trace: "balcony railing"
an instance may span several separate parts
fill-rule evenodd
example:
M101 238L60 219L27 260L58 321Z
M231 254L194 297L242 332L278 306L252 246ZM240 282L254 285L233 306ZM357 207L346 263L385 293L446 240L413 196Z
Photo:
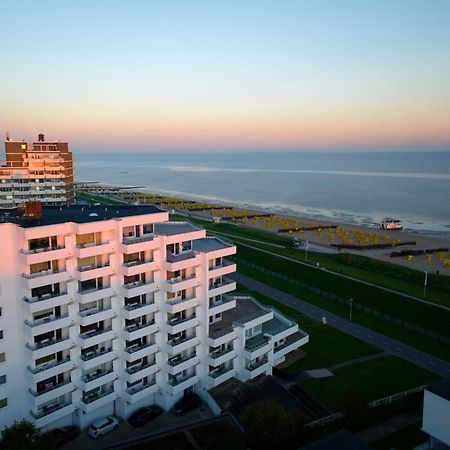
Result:
M156 362L152 362L150 363L132 366L125 369L126 373L130 374L131 375L150 367L154 365L155 363Z
M49 369L65 363L70 361L70 357L68 355L67 357L63 359L58 361L56 360L50 361L35 367L27 366L28 369L31 373L36 374Z
M232 346L231 348L228 348L214 351L209 353L209 357L213 358L211 359L216 359L224 355L233 351L233 350Z
M194 251L191 251L183 253L177 254L168 253L167 256L167 262L174 263L190 259L195 258L196 254Z
M68 317L68 313L63 314L58 316L52 315L39 319L33 320L34 321L24 320L25 324L31 327L33 327L56 321Z
M43 253L56 250L60 250L65 249L65 246L63 245L56 245L58 246L54 246L39 248L35 249L27 250L22 249L20 252L25 255L30 255L39 253Z
M77 270L80 272L84 272L102 268L111 266L110 265L110 262L106 262L106 263L97 264L93 264L85 266L77 267Z
M146 259L144 260L138 260L126 262L123 263L123 266L128 268L137 266L145 264L154 262L154 260L152 259Z
M125 305L123 309L127 311L131 311L147 306L154 304L154 302L147 302L143 303L138 302L134 303L130 303L126 305Z
M183 298L184 297L177 297L167 301L167 305L168 304L172 306L185 302L192 300L195 298L195 295L191 295L191 296Z
M27 279L33 279L50 275L52 275L66 272L66 271L65 267L64 269L52 269L44 270L39 272L27 274L23 272L22 276Z
M261 334L256 336L249 339L245 342L245 350L252 352L267 345L270 341L270 338Z
M81 354L80 358L84 361L88 361L108 353L110 353L113 351L112 347L110 348L108 348L101 351L89 352L85 354Z
M62 338L50 338L33 344L27 343L25 346L31 350L36 350L47 347L54 344L69 340L69 337L66 337Z
M110 286L95 286L97 287L92 287L81 289L78 290L78 293L83 295L86 294L110 288Z
M193 374L182 376L176 376L172 378L168 381L171 386L176 386L196 376L196 375L194 372Z
M123 243L126 245L143 242L150 241L151 241L155 238L153 234L149 234L145 235L145 234L141 236L123 236Z
M166 282L172 285L186 281L187 281L191 280L195 278L195 274L190 275L185 277L178 276L180 277L176 277L169 279L167 279Z
M68 384L72 382L71 381L70 379L65 380L65 381L51 385L42 390L36 391L29 389L30 393L35 397L37 397L44 394L52 391L58 388Z
M101 312L111 310L111 307L106 307L108 308L103 307L105 308L93 308L85 310L79 311L78 315L82 317L87 317Z
M23 296L23 300L28 303L34 303L65 295L67 295L67 292L61 292L57 293L55 292L51 292L53 293L49 293L38 296L30 297L32 298L24 297Z
M188 336L182 337L178 337L170 340L166 343L172 347L176 346L182 343L186 342L195 338L196 337L195 333L194 335L187 337Z
M114 390L112 387L108 389L100 392L101 391L91 394L84 394L82 399L83 403L88 404L93 402L110 394L114 392Z
M139 330L143 328L145 328L155 324L155 320L151 320L153 321L144 324L140 323L141 324L137 323L124 327L124 330L128 332L131 332Z
M137 345L133 345L124 349L128 353L132 354L138 351L142 350L151 346L155 344L153 343L145 343L147 344Z
M170 367L175 367L183 363L196 357L196 352L193 353L193 354L185 356L178 356L167 361L168 365L172 366Z
M167 324L171 326L175 326L180 324L191 320L195 318L196 318L196 314L194 312L191 316L183 318L181 317L175 317L167 321Z
M153 380L152 382L131 387L126 390L127 393L131 395L135 394L143 390L156 384L156 380Z
M72 404L72 403L73 402L69 401L67 402L63 402L55 404L45 407L45 406L38 410L37 414L33 411L30 411L30 415L36 419L39 419L55 412L68 406Z
M112 330L112 329L111 325L110 327L105 327L107 328L93 330L85 333L79 334L80 338L85 339L92 338L92 337L106 333Z
M209 372L209 374L208 375L213 378L217 378L222 375L233 370L233 367L231 365L230 367L226 367Z
M221 268L227 267L236 264L232 261L228 261L230 260L223 259L221 263L219 264L209 266L208 269L210 271L215 270Z
M264 358L257 362L250 362L246 364L246 369L250 371L256 370L257 369L267 363L268 363L268 359L269 358L265 357Z
M95 372L88 374L85 375L81 377L81 380L86 383L90 382L107 375L113 372L113 370L112 368L108 370L103 370L99 372Z
M76 247L80 249L90 248L98 246L105 245L110 243L110 241L105 241L107 242L99 242L101 243L95 242L85 243L81 244L77 244Z
M222 295L222 296L221 300L214 302L210 302L209 307L209 308L213 308L231 302L235 300L236 299L230 296Z

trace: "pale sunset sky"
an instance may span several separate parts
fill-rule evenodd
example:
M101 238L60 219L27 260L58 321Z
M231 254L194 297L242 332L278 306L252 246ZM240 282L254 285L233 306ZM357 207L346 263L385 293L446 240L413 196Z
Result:
M69 141L74 151L193 151L341 149L450 149L450 0L321 0L133 1L69 0L39 1L1 0L0 5L0 86L0 126L3 135L8 130L12 138L32 140L41 130L50 139Z

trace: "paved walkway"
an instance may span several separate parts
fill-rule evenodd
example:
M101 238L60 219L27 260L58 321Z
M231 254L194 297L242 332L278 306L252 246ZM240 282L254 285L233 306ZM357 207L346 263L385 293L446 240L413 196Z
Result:
M236 281L251 289L267 296L308 316L320 321L325 316L328 324L344 332L380 348L390 354L400 357L409 361L441 376L450 376L450 363L409 346L375 331L361 325L352 322L339 316L279 290L239 273L235 273L233 277Z
M363 362L374 360L379 358L387 356L389 354L386 352L382 352L375 354L361 357L350 360L345 361L334 365L327 368L331 371L356 364Z

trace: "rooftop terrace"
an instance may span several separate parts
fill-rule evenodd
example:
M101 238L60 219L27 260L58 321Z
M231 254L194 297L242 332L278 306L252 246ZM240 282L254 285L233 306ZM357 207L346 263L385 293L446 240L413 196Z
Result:
M193 243L193 249L200 252L205 252L205 253L223 249L229 248L233 246L233 244L229 244L215 237L208 237L206 238L196 239Z
M176 235L196 231L200 229L189 222L167 222L155 224L155 234L167 236Z

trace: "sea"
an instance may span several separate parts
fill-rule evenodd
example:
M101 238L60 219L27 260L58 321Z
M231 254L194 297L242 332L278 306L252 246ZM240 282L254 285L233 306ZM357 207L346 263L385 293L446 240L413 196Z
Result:
M450 239L450 151L394 152L277 152L219 153L215 152L189 153L102 153L80 152L74 154L76 181L91 181L122 186L138 186L150 192L195 200L206 200L237 207L257 209L315 219L373 227L378 227L381 220L386 217L400 219L406 231Z

